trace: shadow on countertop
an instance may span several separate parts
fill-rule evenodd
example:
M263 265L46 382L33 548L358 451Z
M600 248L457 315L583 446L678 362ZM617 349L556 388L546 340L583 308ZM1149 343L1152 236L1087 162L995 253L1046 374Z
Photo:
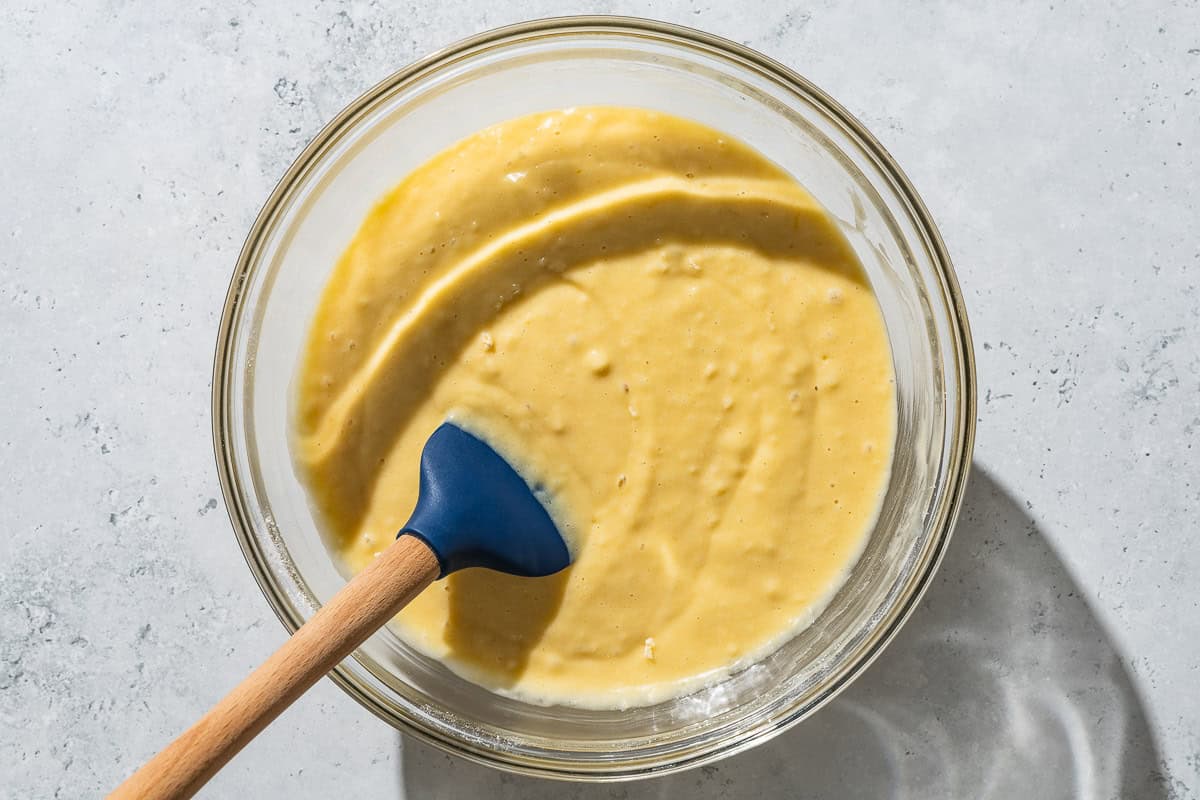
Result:
M938 576L908 623L882 655L850 688L811 718L772 741L711 766L648 781L603 785L568 784L506 774L454 758L410 738L402 739L401 788L406 798L733 798L1022 798L1168 798L1158 755L1143 707L1117 652L1064 567L1021 504L978 467L973 472L957 528Z

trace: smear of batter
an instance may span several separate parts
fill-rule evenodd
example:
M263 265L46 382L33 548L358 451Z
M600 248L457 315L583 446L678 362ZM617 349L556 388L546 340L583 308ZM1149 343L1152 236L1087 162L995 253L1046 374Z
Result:
M755 151L717 131L689 121L639 109L598 107L533 115L489 128L448 149L415 171L375 207L335 268L319 304L295 385L293 454L333 550L349 570L357 571L392 540L415 504L419 450L440 421L457 414L545 481L566 518L576 563L560 575L533 580L468 569L434 585L396 619L403 638L482 685L540 702L609 707L646 703L687 692L776 647L819 613L857 558L873 523L891 463L895 405L891 357L880 312L859 263L828 215L796 182Z

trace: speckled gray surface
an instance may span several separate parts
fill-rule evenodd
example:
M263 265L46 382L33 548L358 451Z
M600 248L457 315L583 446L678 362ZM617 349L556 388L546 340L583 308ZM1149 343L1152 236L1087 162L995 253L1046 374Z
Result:
M1200 236L1200 6L1185 0L1157 3L956 4L623 2L570 9L642 14L702 27L761 49L802 71L859 115L901 162L937 218L957 263L975 328L981 391L976 469L953 547L935 585L900 638L857 684L815 718L759 750L675 778L623 786L573 787L501 775L404 740L326 682L304 698L210 784L204 797L631 797L1196 798L1200 789L1200 452ZM0 798L98 797L276 647L284 635L247 572L220 503L209 438L209 371L217 317L239 245L262 200L304 143L348 100L415 56L486 27L567 10L554 2L449 4L213 2L166 15L163 3L65 2L40 9L6 2L0 10L0 472L6 534L0 538Z

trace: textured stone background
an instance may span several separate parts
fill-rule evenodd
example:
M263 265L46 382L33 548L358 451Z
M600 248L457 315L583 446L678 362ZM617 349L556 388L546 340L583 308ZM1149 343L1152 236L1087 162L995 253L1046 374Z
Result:
M859 115L901 162L938 219L959 269L976 334L981 389L977 465L962 521L940 578L901 637L855 686L810 722L754 752L664 781L601 787L568 787L491 773L405 740L325 682L303 699L209 785L206 797L612 797L1195 798L1200 790L1200 466L1200 295L1200 9L1196 3L1049 3L872 3L613 3L568 9L642 14L698 26L759 48L802 71ZM322 123L361 91L416 56L485 27L569 10L558 3L215 2L193 6L116 2L4 3L0 10L0 494L6 529L0 540L0 798L94 797L111 787L278 645L284 636L244 566L219 500L209 436L209 371L218 315L241 238L274 182Z

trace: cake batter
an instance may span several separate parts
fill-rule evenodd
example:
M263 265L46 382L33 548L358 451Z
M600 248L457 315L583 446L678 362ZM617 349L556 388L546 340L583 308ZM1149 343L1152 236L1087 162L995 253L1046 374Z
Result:
M430 587L396 618L402 638L480 684L537 702L612 707L649 703L692 690L774 649L820 612L856 560L872 527L889 472L895 424L892 362L881 314L856 257L830 217L792 178L745 144L697 123L637 108L594 107L543 113L496 125L457 143L416 170L374 208L337 265L322 295L295 383L293 454L331 547L349 571L357 571L392 541L415 504L420 450L429 434L448 416L479 432L554 496L554 511L576 559L571 569L545 579L522 579L483 570L458 572Z

